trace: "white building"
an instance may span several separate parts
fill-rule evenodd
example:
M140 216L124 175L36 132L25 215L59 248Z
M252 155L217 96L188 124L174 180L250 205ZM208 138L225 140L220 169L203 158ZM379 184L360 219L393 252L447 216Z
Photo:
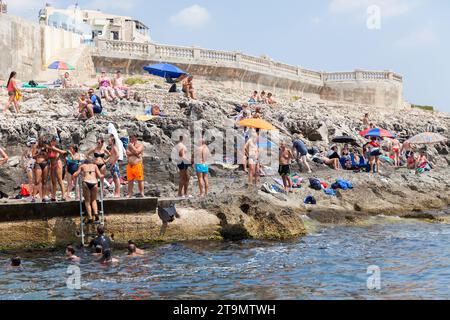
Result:
M151 41L149 29L146 25L141 22L130 17L113 15L104 13L99 10L82 10L77 6L72 6L66 9L58 9L47 4L45 8L40 11L39 15L40 23L71 31L82 34L86 41L93 40L96 38L110 40L118 40L136 42L142 43Z

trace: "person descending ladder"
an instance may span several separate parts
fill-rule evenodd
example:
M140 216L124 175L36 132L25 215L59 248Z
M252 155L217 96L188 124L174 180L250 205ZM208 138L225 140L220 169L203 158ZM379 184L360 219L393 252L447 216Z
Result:
M95 226L104 225L105 220L104 215L103 183L102 181L104 177L100 172L97 165L93 164L87 159L79 168L77 172L72 176L79 179L80 194L79 207L81 223L80 224L80 233L82 245L84 246L86 242L86 238L95 237ZM100 210L98 210L98 206L97 199L99 186L100 188Z
M104 208L103 185L100 179L96 186L90 190L90 198L88 202L91 206L91 210L94 209L92 204L95 203L94 206L98 208L97 201L100 202L100 210L96 209L97 214L94 220L89 218L86 205L86 199L83 192L81 193L80 198L79 204L80 214L80 231L81 243L83 246L91 240L97 236L96 229L98 225L104 226L105 222L104 213ZM92 199L92 193L95 188L97 193L100 188L100 198L97 200L97 196L95 199ZM80 190L84 190L82 185L86 182L81 182L80 178ZM89 189L89 185L84 186Z

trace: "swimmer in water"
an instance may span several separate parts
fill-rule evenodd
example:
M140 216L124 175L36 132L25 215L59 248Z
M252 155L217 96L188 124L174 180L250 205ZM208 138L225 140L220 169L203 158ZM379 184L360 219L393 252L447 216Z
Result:
M74 262L79 262L81 259L77 256L75 254L75 250L72 245L68 245L66 248L66 254L67 260Z
M17 256L18 257L15 257L11 258L11 262L10 267L16 268L21 267L21 258Z
M103 255L103 250L101 245L97 245L95 248L94 253L93 251L92 256L94 256L99 257Z
M104 251L102 256L100 260L99 261L101 264L106 265L114 264L119 263L119 260L115 258L113 258L111 254L111 250L109 249L108 249Z
M142 254L142 250L141 249L139 253L138 254L136 245L132 243L128 245L128 257L135 257L144 255Z
M136 253L139 255L144 255L145 251L144 253L144 250L138 248L136 244L137 243L135 243L131 240L129 240L128 243L128 245L134 245L136 249Z

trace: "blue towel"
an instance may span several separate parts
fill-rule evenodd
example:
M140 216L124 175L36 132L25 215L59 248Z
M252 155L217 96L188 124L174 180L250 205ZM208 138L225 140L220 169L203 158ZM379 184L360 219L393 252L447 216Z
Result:
M340 187L343 190L353 189L353 186L349 181L345 180L337 179L336 182Z
M336 194L335 190L331 189L324 189L325 194L332 196L336 196Z

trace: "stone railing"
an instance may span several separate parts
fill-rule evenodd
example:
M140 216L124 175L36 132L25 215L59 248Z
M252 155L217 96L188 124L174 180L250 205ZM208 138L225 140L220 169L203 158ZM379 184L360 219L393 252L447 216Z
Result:
M109 40L97 40L94 50L94 55L103 56L108 56L112 55L120 57L135 58L158 61L186 63L195 64L222 65L226 67L239 68L245 68L251 71L269 74L275 74L279 77L295 78L313 81L315 83L358 81L380 81L387 80L399 82L404 82L401 76L389 71L369 71L357 70L353 72L340 72L326 73L309 70L294 66L274 61L266 57L257 57L244 54L237 52L228 52L224 51L203 49L195 47L188 47L164 45L149 43L139 43Z

